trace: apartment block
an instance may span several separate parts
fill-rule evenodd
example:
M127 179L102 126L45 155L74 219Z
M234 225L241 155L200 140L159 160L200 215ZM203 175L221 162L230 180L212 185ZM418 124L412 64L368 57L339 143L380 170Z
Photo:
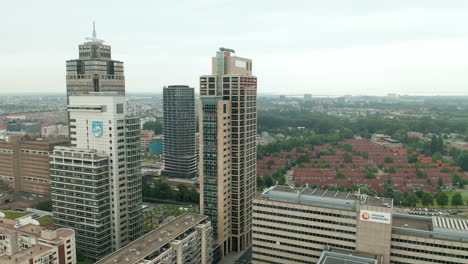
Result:
M362 195L358 193L344 192L282 186L272 186L254 200L253 227L253 263L367 263L384 264L393 263L397 264L448 263L468 263L468 220L439 217L425 217L393 213L393 199Z
M78 250L91 259L100 259L111 252L111 227L110 210L109 159L106 153L94 150L65 147L56 147L51 157L50 165L51 171L53 211L55 222L55 226L73 228L76 234L76 246Z
M49 157L55 146L62 145L68 145L69 141L64 141L50 140L27 135L25 136L7 136L5 140L0 140L0 180L6 183L8 187L18 192L26 192L44 195L50 195L50 184Z
M212 220L216 243L220 245L221 255L225 255L231 251L242 251L251 244L252 221L252 201L255 195L256 181L256 135L257 125L256 108L257 78L252 75L252 60L232 55L235 50L221 48L212 59L212 74L200 76L200 101L199 105L200 121L200 155L199 162L200 166L201 212Z
M75 239L75 235L73 230L64 228L53 230L40 226L37 221L32 219L31 216L26 216L13 220L5 218L3 213L0 212L0 263L5 264L76 264Z
M212 227L206 216L186 213L150 232L129 244L123 248L100 260L95 264L163 264L208 264L213 262L212 242Z

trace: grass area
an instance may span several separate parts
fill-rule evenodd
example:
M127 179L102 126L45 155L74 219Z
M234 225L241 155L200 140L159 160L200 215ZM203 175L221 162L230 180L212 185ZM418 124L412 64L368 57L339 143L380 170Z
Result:
M156 207L151 208L144 213L144 226L145 232L148 232L155 229L159 227L159 225L153 224L151 220L152 220L153 217L159 216L163 216L163 218L165 218L169 216L173 216L176 217L187 212L192 213L198 213L198 207L196 208L190 208L186 210L180 208L185 206L167 204L163 204L165 205L160 205Z
M48 216L45 216L41 217L37 219L36 219L40 224L42 226L48 227L52 227L54 223L54 219L52 217Z
M20 217L27 215L28 213L21 212L15 211L3 211L3 212L5 215L7 219L11 219L13 220Z
M77 260L77 264L93 264L93 261L89 259L84 259L86 260L78 261Z
M449 202L447 206L440 206L437 204L436 197L434 197L434 204L432 205L427 205L429 206L424 205L423 206L421 202L419 202L415 205L418 207L425 208L433 208L438 209L436 208L453 209L468 208L468 191L444 191L445 195L446 193L449 199ZM463 200L465 204L464 206L452 206L451 204L452 196L457 192L461 193Z

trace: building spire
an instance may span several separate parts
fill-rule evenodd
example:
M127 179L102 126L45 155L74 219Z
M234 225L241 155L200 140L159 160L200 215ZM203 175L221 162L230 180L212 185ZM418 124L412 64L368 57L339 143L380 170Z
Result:
M92 37L89 37L85 39L88 40L89 43L103 43L104 41L97 38L96 28L95 25L95 21L93 21L93 30Z
M95 21L93 21L93 38L96 38L97 36L95 26Z

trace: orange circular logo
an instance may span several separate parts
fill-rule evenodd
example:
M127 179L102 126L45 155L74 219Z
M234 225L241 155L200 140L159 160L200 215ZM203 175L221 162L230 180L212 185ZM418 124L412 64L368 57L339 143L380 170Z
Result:
M368 212L363 212L362 215L361 215L364 220L369 220L371 216Z

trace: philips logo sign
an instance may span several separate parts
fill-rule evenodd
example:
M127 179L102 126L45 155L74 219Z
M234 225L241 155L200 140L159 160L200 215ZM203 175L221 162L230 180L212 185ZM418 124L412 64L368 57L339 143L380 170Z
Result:
M103 134L103 122L101 121L92 121L92 134L96 137L101 137Z

